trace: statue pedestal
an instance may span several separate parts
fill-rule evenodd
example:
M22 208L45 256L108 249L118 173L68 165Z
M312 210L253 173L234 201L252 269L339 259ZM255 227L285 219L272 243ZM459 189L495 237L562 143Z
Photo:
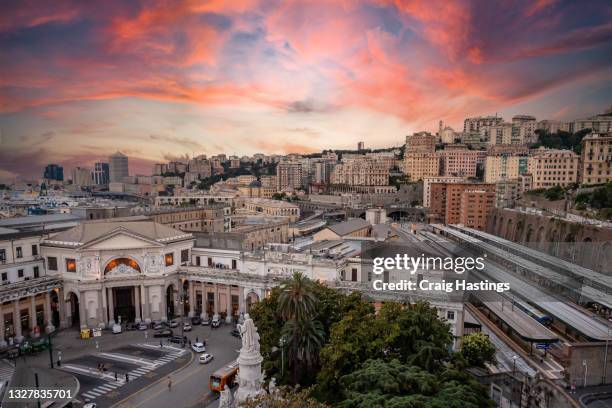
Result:
M239 387L235 395L236 401L239 402L245 401L249 397L253 398L263 393L264 391L262 387L263 377L261 369L261 365L263 358L258 350L257 351L246 353L241 352L237 360L239 364Z
M238 326L242 340L242 346L237 361L239 365L239 387L235 395L235 399L238 404L250 398L253 398L265 392L262 387L263 379L263 375L261 369L261 365L263 358L260 353L259 336L252 320L247 313L245 316L245 323Z

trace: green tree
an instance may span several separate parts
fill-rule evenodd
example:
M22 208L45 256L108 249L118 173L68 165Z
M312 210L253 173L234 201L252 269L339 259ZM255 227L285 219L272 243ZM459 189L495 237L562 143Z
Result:
M297 320L293 319L288 321L283 328L282 334L286 340L286 348L288 351L288 359L292 372L292 376L294 384L301 383L302 385L310 383L314 378L311 374L314 368L318 363L318 354L325 341L325 334L322 323L311 317L303 317Z
M389 408L401 407L428 408L459 407L476 408L491 406L484 390L474 381L456 371L451 375L446 376L429 372L418 367L402 363L397 360L385 361L379 360L367 360L359 369L341 378L343 400L336 405L342 408L363 408L375 406Z
M465 359L468 365L483 367L486 362L495 362L495 357L496 349L487 335L481 332L477 332L463 336L461 353Z
M278 309L279 315L283 317L286 321L292 319L298 320L303 319L307 319L313 316L317 299L314 294L312 288L312 281L300 272L295 272L290 279L283 282L280 286L281 290L278 301Z
M329 406L319 402L311 397L308 389L304 389L285 387L278 387L276 392L272 394L264 393L254 398L241 403L237 406L241 408L259 408L263 407L268 408L329 408Z

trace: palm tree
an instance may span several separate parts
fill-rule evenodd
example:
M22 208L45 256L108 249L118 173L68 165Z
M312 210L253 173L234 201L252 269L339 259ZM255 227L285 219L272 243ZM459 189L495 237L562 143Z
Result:
M278 313L286 320L296 320L307 319L313 316L317 299L312 290L312 281L300 272L295 272L290 279L282 283L280 288L281 292L278 299Z
M297 320L293 319L288 321L283 328L282 335L285 338L288 349L288 356L291 364L294 384L298 382L299 378L303 373L304 368L308 372L313 368L318 361L319 351L323 347L325 340L325 332L322 323L311 317Z

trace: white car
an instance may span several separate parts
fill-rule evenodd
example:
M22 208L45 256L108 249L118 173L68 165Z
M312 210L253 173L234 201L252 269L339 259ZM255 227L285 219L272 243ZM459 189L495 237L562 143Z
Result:
M114 324L112 327L112 332L113 334L117 334L122 333L122 326L118 324Z
M192 344L192 349L197 353L201 353L205 351L205 347L203 343L201 342L195 342L193 343Z
M204 364L206 364L213 360L213 355L209 354L201 354L199 358L199 363Z
M191 331L192 329L192 327L190 323L184 323L183 330L186 331Z

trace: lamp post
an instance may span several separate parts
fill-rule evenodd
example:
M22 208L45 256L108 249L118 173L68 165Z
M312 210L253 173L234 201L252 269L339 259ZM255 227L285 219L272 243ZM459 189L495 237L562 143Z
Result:
M517 354L516 356L515 354L512 358L513 362L513 375L516 371L516 361L518 358Z
M187 296L185 292L184 291L184 284L185 280L183 277L180 281L179 288L180 311L181 319L181 345L184 349L185 346L184 335L184 307Z
M586 387L587 383L587 377L588 367L587 360L583 360L582 364L584 368L584 381L583 386Z

